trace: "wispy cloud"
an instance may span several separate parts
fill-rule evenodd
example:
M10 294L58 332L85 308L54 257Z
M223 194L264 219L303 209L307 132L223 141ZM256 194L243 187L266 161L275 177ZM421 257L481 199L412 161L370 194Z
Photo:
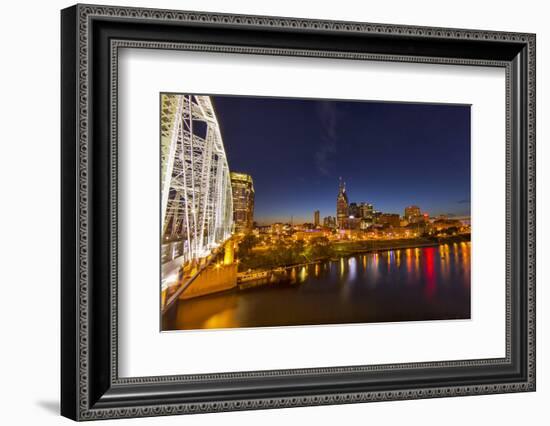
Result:
M463 199L456 202L459 204L470 204L471 200L470 202L470 199Z
M315 154L315 160L318 171L323 175L330 175L330 155L336 153L337 147L337 120L338 112L333 102L320 102L318 105L318 112L322 126L322 139Z

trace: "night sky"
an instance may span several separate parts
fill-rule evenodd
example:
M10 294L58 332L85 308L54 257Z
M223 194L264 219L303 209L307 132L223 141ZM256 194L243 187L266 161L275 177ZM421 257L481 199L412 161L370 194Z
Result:
M376 210L403 215L404 207L413 203L431 215L448 214L461 216L470 214L470 106L458 105L312 100L281 98L214 96L212 98L222 133L230 170L249 174L253 177L255 190L255 219L260 225L278 221L289 222L292 215L294 223L313 222L313 211L320 210L321 218L335 215L339 176L345 181L349 202L371 202Z

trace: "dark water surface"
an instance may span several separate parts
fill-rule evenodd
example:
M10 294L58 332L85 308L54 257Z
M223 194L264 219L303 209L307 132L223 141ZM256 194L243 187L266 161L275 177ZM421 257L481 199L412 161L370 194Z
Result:
M246 290L236 290L188 300L180 300L171 319L165 319L164 330L171 330L325 324L460 319L470 319L470 243L463 242L432 247L392 250L375 253L361 254L313 265L295 268L291 272L294 281L293 285L269 285Z

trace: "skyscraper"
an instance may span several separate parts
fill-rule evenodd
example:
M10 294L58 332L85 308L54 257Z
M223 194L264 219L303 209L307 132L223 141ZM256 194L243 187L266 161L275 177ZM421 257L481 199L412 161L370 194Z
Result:
M350 217L353 216L353 218L360 218L361 216L360 207L357 203L353 202L349 204L349 209L348 207Z
M339 186L339 190L336 203L337 223L338 227L343 228L347 219L349 218L349 204L348 199L345 188L345 184L340 177Z
M374 211L374 209L373 204L362 202L359 207L361 213L361 217L365 219L372 219Z
M316 227L320 225L320 212L319 210L315 210L314 213L314 226Z
M242 173L230 172L233 198L233 208L235 228L235 232L247 232L251 231L253 226L254 204L254 198L255 194L252 176Z
M417 222L422 219L422 215L419 207L414 205L410 205L412 206L407 206L404 210L404 219L411 223Z
M336 218L333 216L326 216L323 221L323 225L328 228L336 228Z

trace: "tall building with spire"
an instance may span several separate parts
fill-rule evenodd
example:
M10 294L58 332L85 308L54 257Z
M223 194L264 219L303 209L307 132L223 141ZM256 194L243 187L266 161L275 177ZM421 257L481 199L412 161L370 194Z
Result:
M349 205L348 198L346 193L345 184L340 176L339 186L339 190L336 203L337 222L338 228L343 228L345 225L345 223L349 216Z

